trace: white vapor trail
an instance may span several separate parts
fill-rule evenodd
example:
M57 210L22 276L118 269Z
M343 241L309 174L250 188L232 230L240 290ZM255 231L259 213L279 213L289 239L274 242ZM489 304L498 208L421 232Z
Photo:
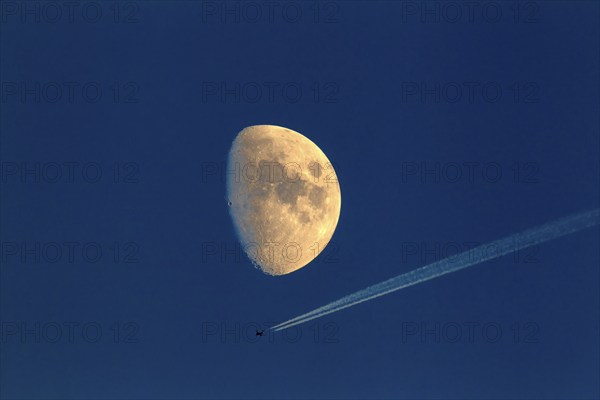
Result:
M532 246L600 224L600 209L593 210L555 220L547 223L474 248L453 256L440 260L366 288L304 314L269 328L275 331L286 329L384 295L453 272Z

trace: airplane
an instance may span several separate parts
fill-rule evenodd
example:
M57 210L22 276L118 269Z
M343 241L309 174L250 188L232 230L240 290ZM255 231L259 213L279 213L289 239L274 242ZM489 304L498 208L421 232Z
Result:
M263 336L263 334L265 330L264 329L260 331L256 330L256 336Z

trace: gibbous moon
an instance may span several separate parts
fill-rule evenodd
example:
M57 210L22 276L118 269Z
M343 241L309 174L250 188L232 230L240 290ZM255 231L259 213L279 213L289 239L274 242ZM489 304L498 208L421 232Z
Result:
M227 195L232 219L242 246L253 264L269 275L283 275L298 270L313 260L328 244L337 226L341 207L341 192L334 169L326 156L316 144L298 132L278 126L268 125L258 125L244 128L234 140L229 154L227 168Z

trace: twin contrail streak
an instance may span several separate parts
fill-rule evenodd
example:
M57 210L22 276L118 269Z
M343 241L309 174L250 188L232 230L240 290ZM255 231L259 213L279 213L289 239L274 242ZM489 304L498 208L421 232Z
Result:
M432 263L409 272L368 287L304 314L272 327L270 329L277 331L289 328L387 294L453 272L469 267L557 238L600 224L600 209L594 209L586 212L565 217L486 244L481 245L461 253Z

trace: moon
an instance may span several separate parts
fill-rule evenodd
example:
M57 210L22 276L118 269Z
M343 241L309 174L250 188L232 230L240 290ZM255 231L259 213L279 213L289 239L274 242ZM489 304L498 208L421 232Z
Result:
M230 214L241 244L253 264L267 274L277 276L291 273L307 265L322 252L332 238L339 219L341 207L341 193L335 170L327 157L316 144L298 132L283 127L271 125L256 125L243 129L232 143L227 162L227 195Z

